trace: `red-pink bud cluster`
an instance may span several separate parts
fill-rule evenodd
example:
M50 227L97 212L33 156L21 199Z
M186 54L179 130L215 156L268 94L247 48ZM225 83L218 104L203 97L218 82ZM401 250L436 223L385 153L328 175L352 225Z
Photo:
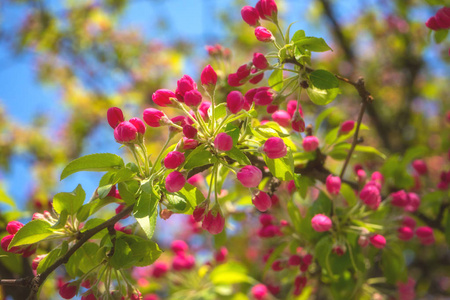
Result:
M425 24L429 29L434 30L449 29L450 27L450 7L443 7L437 11L435 15L429 18Z

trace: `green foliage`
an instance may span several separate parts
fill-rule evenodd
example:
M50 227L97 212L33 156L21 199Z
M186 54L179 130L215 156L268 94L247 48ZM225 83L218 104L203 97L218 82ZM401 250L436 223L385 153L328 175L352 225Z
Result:
M121 157L114 154L108 153L97 153L95 154L87 155L76 159L69 163L63 170L61 174L61 180L64 179L70 175L82 171L92 171L99 172L110 171L114 171L124 167L124 163Z
M9 248L17 246L33 244L55 236L54 230L51 227L51 223L39 219L31 221L21 228L14 236L10 244Z

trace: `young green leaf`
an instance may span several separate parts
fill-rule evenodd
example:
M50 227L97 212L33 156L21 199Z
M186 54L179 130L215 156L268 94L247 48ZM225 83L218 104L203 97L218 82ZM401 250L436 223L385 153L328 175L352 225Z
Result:
M268 80L268 83L271 88L276 91L280 91L282 89L283 85L283 71L280 69L275 69L270 76Z
M22 227L14 236L9 246L9 248L17 246L33 244L41 241L50 237L54 235L53 229L51 228L51 224L46 221L42 220L33 220Z
M312 102L318 105L326 105L330 103L335 99L337 95L341 93L340 89L338 88L329 89L325 90L319 89L313 86L308 87L306 90L309 97Z
M136 204L133 209L133 214L139 224L149 239L151 239L154 233L155 228L156 224L157 210L158 198L156 194L152 191L149 193L143 191Z
M86 196L85 192L81 186L82 185L78 185L72 193L63 192L56 194L53 199L53 207L56 213L60 214L65 209L69 215L74 215L78 210L82 206Z
M309 37L304 37L293 43L297 46L302 47L308 50L315 52L323 52L327 51L332 50L327 44L323 38Z
M95 154L87 155L76 159L70 162L63 170L61 174L61 180L62 180L72 174L82 171L93 171L97 172L112 171L117 170L124 167L124 163L121 157L117 155L109 153L97 153Z
M309 76L312 83L316 88L324 90L335 88L339 88L339 80L331 73L325 70L314 70Z

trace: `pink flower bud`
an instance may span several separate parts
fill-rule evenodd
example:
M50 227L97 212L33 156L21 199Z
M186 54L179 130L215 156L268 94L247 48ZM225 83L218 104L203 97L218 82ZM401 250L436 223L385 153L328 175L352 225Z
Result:
M297 276L294 281L294 288L295 286L294 294L297 296L301 294L301 292L306 285L307 284L307 280L306 276Z
M363 202L365 204L370 208L374 210L376 210L381 202L381 198L379 189L376 186L372 185L365 185L361 191L359 196L360 198Z
M268 194L264 192L260 191L259 193L255 195L255 196L252 200L252 202L259 211L264 212L268 210L271 207L272 203L270 198Z
M228 255L228 251L227 248L223 247L222 246L216 254L215 253L215 258L216 262L221 263L225 262Z
M269 64L265 56L261 53L254 53L253 55L253 59L252 61L254 66L258 69L263 70L267 68L268 68Z
M313 136L307 136L303 139L302 144L305 152L311 152L316 150L319 146L319 140L317 137Z
M218 151L228 151L232 149L233 147L233 141L231 137L226 133L219 133L216 137L214 141L214 145L215 147Z
M8 233L14 235L24 226L21 222L17 221L12 221L7 224L6 229Z
M81 300L97 300L97 298L92 292L86 295L83 295L81 298Z
M290 266L299 266L302 262L302 258L298 255L291 255L288 260L289 267Z
M428 171L427 166L423 160L415 160L412 162L412 166L419 175L426 175Z
M171 249L177 254L181 254L189 250L189 248L187 244L182 240L174 240L171 244Z
M273 92L271 92L269 87L260 87L262 88L258 88L253 98L253 102L254 101L256 105L263 106L268 105L273 102L274 96Z
M216 205L209 211L208 212L203 220L202 224L202 228L208 231L209 233L214 235L222 232L225 224L225 220L223 216L219 206L217 205Z
M115 138L118 143L126 143L134 141L136 138L137 133L137 129L131 122L125 121L123 122L122 122L115 128L114 132L114 136Z
M340 133L344 133L344 134L349 132L352 131L355 125L355 122L353 120L349 120L342 123L340 129Z
M257 284L251 288L251 293L253 297L257 300L266 300L269 294L267 287L263 284Z
M198 222L202 221L204 218L206 214L206 211L209 207L209 202L205 200L195 208L192 215L195 221Z
M294 180L290 180L288 183L287 187L289 194L293 194L297 189L295 185L295 181Z
M410 227L404 226L399 228L398 229L398 237L400 240L407 241L413 238L414 236L414 231Z
M183 153L177 151L173 151L168 153L164 160L164 166L168 169L175 169L179 167L185 161L185 157Z
M174 171L167 175L166 180L165 186L167 191L171 193L177 192L183 188L186 182L186 180L183 174L177 171Z
M272 114L272 119L276 122L281 126L285 127L289 127L291 118L287 111L282 110L278 110Z
M194 149L198 146L198 141L194 139L189 139L185 137L183 137L181 142L182 148L183 150L187 150Z
M292 100L288 102L287 106L287 110L291 117L294 117L295 112L297 109L297 102L296 100ZM301 117L304 118L303 111L301 105L300 106L298 110L298 111Z
M419 208L421 201L418 195L415 193L410 192L410 193L406 194L408 195L408 203L404 208L405 211L410 212L414 212Z
M166 124L167 123L163 121L168 119L167 118L165 114L161 111L153 108L148 108L144 110L143 114L143 118L146 123L151 127L159 127Z
M211 86L209 85L215 86L217 82L218 77L215 71L211 66L212 65L207 65L203 70L201 74L201 82L203 86Z
M264 226L266 226L271 225L274 220L274 217L272 215L268 214L261 214L259 218L259 222Z
M327 178L326 181L326 187L328 192L333 195L338 195L340 191L341 187L341 181L340 177L336 176L334 176L330 174Z
M436 21L438 25L441 29L449 29L450 27L450 7L443 7L436 12L435 17Z
M329 231L332 227L332 223L331 219L327 216L322 214L316 214L311 220L311 224L314 230L318 232L322 232Z
M263 150L267 157L271 159L281 158L285 156L287 153L287 148L284 142L281 138L277 137L272 137L268 139L267 139L265 143L264 142Z
M124 203L120 204L117 208L116 206L115 213L118 214L122 211L123 211L124 208L126 208L126 204L122 204ZM124 219L125 219L129 217L131 215L129 214L128 214L123 217L121 218Z
M404 216L402 221L402 225L405 226L410 227L408 228L414 229L416 226L416 221L412 218L408 216Z
M276 22L277 18L277 13L278 11L277 6L274 0L259 0L255 7L257 10L260 17L261 18L265 20L270 20Z
M133 124L136 128L138 133L143 134L141 135L145 134L146 129L145 126L144 122L141 119L137 118L133 118L128 121Z
M416 235L420 238L427 238L433 235L433 229L427 226L421 226L423 227L418 227L416 230Z
M267 106L266 109L267 113L272 114L279 110L279 106L277 105L271 105L271 104Z
M64 299L72 299L77 293L77 286L75 285L69 285L72 283L68 282L70 283L66 283L60 287L59 292L60 296Z
M153 93L152 98L153 102L159 106L165 107L165 106L173 104L172 103L171 98L176 98L176 97L175 93L167 89L160 89Z
M371 180L379 183L380 185L379 184L379 189L381 189L381 184L384 183L384 177L380 172L376 171L374 172L373 172L371 176Z
M346 252L346 247L342 245L337 245L332 248L332 252L336 254L338 256L343 256Z
M275 40L272 34L269 30L264 27L260 26L259 26L255 28L255 35L258 40L262 42L271 42Z
M170 118L170 123L172 123L182 127L186 125L187 123L187 118L184 116L177 116L171 119ZM174 132L182 131L180 129L174 126L170 126L169 129L169 131Z
M253 77L249 79L249 82L253 84L258 84L264 77L264 72L261 72L260 74L252 76ZM254 73L260 72L256 69L252 69L251 72L251 74L256 74Z
M291 125L292 129L298 132L304 132L305 130L306 125L304 119L299 115L301 114L297 114L292 118Z
M156 278L159 278L163 276L168 272L169 268L169 267L166 263L162 262L155 262L153 265L152 276Z
M192 90L197 90L197 85L193 79L189 76L188 75L184 75L181 79L177 81L177 85L176 94L181 96L184 97L186 93Z
M274 206L278 204L280 200L279 201L279 197L275 194L274 193L271 197L272 206Z
M242 85L244 84L241 80L236 73L232 73L228 75L228 79L227 81L229 85L233 87L237 87Z
M239 80L241 81L249 76L251 71L251 64L244 64L240 66L235 74L236 74Z
M198 132L196 128L190 125L186 125L184 126L183 127L183 134L184 134L186 138L191 138L191 139L196 137Z
M362 235L360 237L359 235L358 241L358 245L363 248L367 247L369 243L369 239L366 236Z
M391 204L398 207L405 207L408 203L408 197L407 193L403 190L401 190L396 192L395 192L390 195L392 199Z
M241 14L242 18L245 22L251 26L254 26L259 25L259 16L258 11L254 8L250 6L244 6L241 10Z
M203 101L200 105L198 109L199 113L203 116L203 119L207 119L208 113L207 115L208 110L211 106L211 102L209 101Z
M250 165L243 167L237 174L237 178L241 183L244 187L250 188L254 188L258 186L262 179L262 173L260 169L254 166Z
M284 269L284 265L282 261L278 260L277 260L273 262L271 266L271 269L276 272L282 271Z
M19 247L12 247L9 249L8 249L11 242L14 237L14 235L8 235L4 237L3 237L1 241L1 248L6 252L14 253L18 253L22 252L22 249Z
M238 91L231 91L227 96L227 107L231 113L236 114L240 111L241 111L244 106L244 102L245 103L243 95Z
M201 103L202 101L202 96L200 92L196 90L191 90L187 92L186 92L184 96L184 101L187 106L194 108L198 107Z
M108 123L113 129L117 127L118 125L119 124L124 121L124 118L123 113L121 109L117 107L112 107L108 109L107 114L107 119Z
M385 237L379 234L376 234L370 237L370 243L375 247L379 249L383 249L384 248L386 244L386 240Z
M360 169L356 171L358 179L358 182L363 183L365 182L367 178L367 174L366 173L363 169Z
M47 254L43 254L45 255L39 255L34 258L31 265L32 269L32 270L36 271L39 264L41 260L47 256Z

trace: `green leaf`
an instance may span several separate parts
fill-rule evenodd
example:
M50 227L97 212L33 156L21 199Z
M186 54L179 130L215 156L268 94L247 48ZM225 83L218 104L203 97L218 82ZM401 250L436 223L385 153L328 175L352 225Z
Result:
M315 52L323 52L327 51L332 50L327 44L323 38L309 37L305 37L296 41L295 44L297 46L302 47L308 50Z
M168 209L176 213L183 213L190 208L184 195L175 193L176 194L166 194L166 198L169 203L167 206Z
M293 166L289 160L290 159L286 156L282 158L275 159L271 159L266 156L264 156L264 160L271 173L276 177L281 180L286 181L292 180L294 178L293 175L294 173Z
M320 70L320 69L312 72L309 76L312 83L315 87L322 90L326 90L336 88L340 87L339 86L339 80L331 73L325 70Z
M434 38L436 43L439 44L447 37L449 30L447 29L441 29L443 30L438 30L434 31Z
M305 199L307 194L308 188L309 187L314 185L314 181L310 178L306 176L303 176L299 174L295 174L294 179L295 184L296 188L300 195L302 199Z
M382 256L381 263L382 269L388 283L395 284L399 281L405 281L407 278L407 269L405 264L405 260L400 248L396 247L386 247L382 252Z
M93 218L88 220L87 220L85 224L81 230L81 232L84 232L88 230L98 226L105 222L106 220L98 218ZM91 239L102 239L104 235L108 233L107 229L105 228L98 233L94 235Z
M445 238L448 245L450 245L450 214L449 210L447 210L447 214L445 226Z
M340 192L344 197L349 207L353 207L357 202L357 199L354 191L348 184L344 183L342 183Z
M228 123L225 129L225 133L227 133L231 137L233 141L233 145L235 145L235 147L238 143L240 131L239 127L236 126L230 123Z
M293 199L291 199L287 201L287 208L290 219L296 232L300 232L301 230L302 225L301 222L302 218L300 214L299 208L296 206L292 200Z
M140 186L140 182L139 181L131 180L133 181L122 182L118 183L118 187L119 193L122 199L123 200L124 200L126 204L130 205L135 203L136 199L136 194L138 191Z
M69 214L68 214L67 210L63 210L60 214L57 223L56 223L51 227L54 229L59 229L63 228L66 224L68 217Z
M230 261L224 264L218 266L214 268L210 275L211 282L216 285L241 283L243 282L252 283L255 281L247 275L247 270L245 266L237 262Z
M43 258L39 263L36 272L37 270L37 274L41 274L43 272L57 260L61 255L61 249L59 248L55 248L57 249L54 249Z
M191 185L187 183L179 192L180 194L184 195L184 196L189 203L191 207L195 208L196 206L205 200L205 197L201 191L194 186Z
M215 110L214 112L216 121L223 118L227 115L226 104L227 103L220 103L219 105L215 106ZM210 116L209 116L210 118L212 117Z
M278 92L282 89L283 85L283 71L280 69L275 69L270 76L268 80L268 85L274 90Z
M133 209L133 214L139 224L145 233L149 240L151 239L154 233L155 228L156 224L158 198L154 191L152 191L149 193L143 191L141 195Z
M205 165L206 165L211 163L212 156L213 157L211 153L203 147L198 147L192 151L186 159L186 164L185 162L184 168L188 170Z
M226 154L231 158L235 160L241 165L251 165L251 163L247 156L241 151L238 148L234 147L229 151L226 151Z
M36 243L48 238L54 235L54 233L51 227L52 225L46 221L40 220L33 220L23 226L14 236L10 244L9 248L16 246L27 245Z
M116 240L116 247L114 253L110 261L112 266L117 269L125 268L129 268L134 266L141 267L147 266L151 264L157 260L162 252L159 247L155 242L141 238L137 236L128 235L120 234Z
M62 180L72 174L82 171L93 171L97 172L112 171L117 170L124 167L124 163L121 157L117 155L109 153L98 153L84 156L74 160L69 163L63 170L61 174L61 180Z
M305 37L305 33L304 30L299 30L295 32L291 40L291 43L294 43L304 38Z
M80 184L71 193L63 192L56 194L53 199L53 207L56 213L60 214L65 209L69 215L74 215L78 210L82 206L86 196L86 194Z
M329 260L327 264L327 260L332 250L333 245L333 241L330 235L327 235L322 238L317 243L314 249L314 256L318 262L321 267L329 271L331 271L329 264Z
M86 242L71 256L65 266L67 271L69 275L73 278L80 276L87 273L94 267L100 264L103 259L102 255L98 255L99 247L96 243Z
M107 197L103 199L98 198L80 207L78 211L77 212L77 219L81 222L85 221L88 217L92 215L104 206L117 201L117 199L112 197Z
M290 40L290 30L293 24L294 24L298 22L293 22L291 23L290 23L286 31L285 36L285 43L288 44Z
M340 89L338 88L329 89L325 90L319 89L313 86L310 87L306 89L306 90L309 97L312 102L318 105L326 105L330 103L335 99L337 95L341 93Z
M319 114L316 119L314 131L315 129L316 133L319 129L323 121L330 115L334 112L336 108L335 107L331 107L326 109Z

